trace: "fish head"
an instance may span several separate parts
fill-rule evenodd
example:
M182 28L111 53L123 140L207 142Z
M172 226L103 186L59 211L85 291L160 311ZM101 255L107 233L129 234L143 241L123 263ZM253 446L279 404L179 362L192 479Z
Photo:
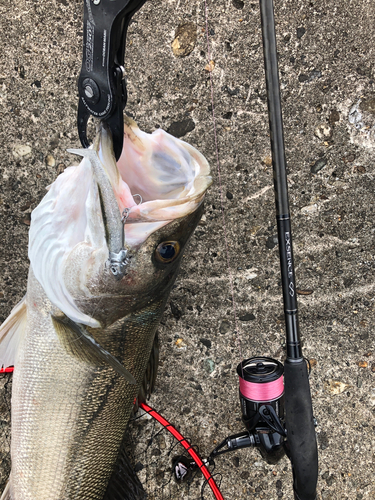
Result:
M87 259L86 248L77 246L66 263L64 274L64 281L80 312L99 322L102 328L129 314L137 311L154 301L163 302L167 297L177 275L186 246L204 211L203 202L193 213L170 222L153 232L141 243L131 245L125 243L124 262L119 279L117 274L113 274L111 259L99 262ZM85 277L82 281L82 275L74 272L79 261L81 269L85 267ZM88 326L92 326L91 321L87 321Z
M48 193L33 213L30 231L29 256L33 272L52 304L75 322L94 327L103 327L143 307L151 301L166 298L177 274L186 244L203 214L203 198L211 181L208 162L195 148L159 129L152 134L141 132L134 121L126 117L123 152L117 164L114 157L110 131L102 126L91 150L77 150L84 158L79 166L67 168L50 187Z

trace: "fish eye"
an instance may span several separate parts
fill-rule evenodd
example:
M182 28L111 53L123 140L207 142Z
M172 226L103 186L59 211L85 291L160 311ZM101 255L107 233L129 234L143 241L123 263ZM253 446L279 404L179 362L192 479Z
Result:
M178 255L180 251L180 246L178 242L174 241L166 241L168 242L163 242L159 244L155 251L155 256L158 261L162 263L169 263L173 261Z

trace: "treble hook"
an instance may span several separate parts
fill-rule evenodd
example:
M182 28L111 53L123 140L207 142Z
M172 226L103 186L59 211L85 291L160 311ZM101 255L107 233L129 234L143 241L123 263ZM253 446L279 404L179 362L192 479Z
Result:
M121 219L122 225L122 245L121 249L118 253L110 252L109 257L108 266L116 280L121 280L126 274L126 268L129 262L128 251L125 247L125 224L130 214L130 208L124 208ZM138 196L140 198L140 202L136 205L142 204L142 198L140 194L136 194L132 196L134 197Z

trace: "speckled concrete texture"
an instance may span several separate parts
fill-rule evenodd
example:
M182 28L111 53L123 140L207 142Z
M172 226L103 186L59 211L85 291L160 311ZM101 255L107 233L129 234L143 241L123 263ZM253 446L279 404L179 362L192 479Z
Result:
M267 355L283 360L285 346L274 203L259 7L258 2L246 0L207 0L211 57L206 49L204 1L156 0L147 2L129 27L125 66L130 94L126 110L147 133L161 126L198 148L212 164L214 183L207 196L205 216L192 239L160 326L161 360L156 392L149 401L196 443L204 456L229 434L242 431L236 367L243 357ZM375 6L370 0L279 0L275 1L279 62L301 327L305 355L312 363L311 385L319 448L319 499L375 499L375 431L374 258L374 190L375 122L374 66ZM30 213L59 172L76 161L65 149L80 146L76 129L77 94L76 83L81 63L83 3L75 0L2 0L0 4L0 36L1 162L0 201L1 231L0 320L4 320L25 291L28 266L27 241ZM265 463L255 449L217 460L216 467L222 475L223 495L228 498L292 499L292 474L287 458L274 467ZM226 232L238 322L237 339L225 245ZM216 118L222 189L220 193L213 128L213 110ZM214 87L214 109L211 101L210 70ZM221 197L225 215L225 228L221 211Z

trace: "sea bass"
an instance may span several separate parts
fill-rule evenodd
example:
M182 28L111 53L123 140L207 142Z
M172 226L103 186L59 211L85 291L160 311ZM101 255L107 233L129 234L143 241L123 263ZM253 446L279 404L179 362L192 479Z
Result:
M67 168L56 180L32 215L29 239L30 267L26 295L0 328L0 366L14 365L12 407L11 475L1 500L104 500L143 498L142 489L128 468L120 448L137 394L150 392L155 380L158 355L155 333L171 288L176 278L184 249L202 214L204 194L211 182L208 162L195 148L159 129L152 134L142 133L133 120L125 117L124 147L120 160L115 163L110 133L102 127L91 150L71 150L85 157L79 166Z

